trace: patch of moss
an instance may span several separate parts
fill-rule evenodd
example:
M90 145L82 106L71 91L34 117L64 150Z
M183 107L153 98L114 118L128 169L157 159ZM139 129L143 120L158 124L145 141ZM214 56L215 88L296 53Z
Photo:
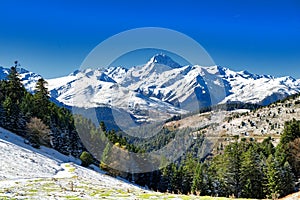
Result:
M103 197L106 196L111 196L111 193L110 192L106 192L105 193L101 193L98 195Z
M159 196L162 196L157 194L151 193L145 193L143 194L139 194L139 198L145 199L154 198L159 198Z
M72 200L80 200L82 199L76 196L65 196L64 198Z
M73 171L74 173L76 168L72 167L68 169L68 172L72 173Z
M70 167L70 164L68 163L63 166L67 167Z
M0 199L3 200L16 200L16 198L6 197L8 196L1 196L0 194Z

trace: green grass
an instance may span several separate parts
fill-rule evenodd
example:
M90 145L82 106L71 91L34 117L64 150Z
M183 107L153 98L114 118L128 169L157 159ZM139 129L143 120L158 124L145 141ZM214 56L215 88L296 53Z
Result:
M82 199L76 196L65 196L64 198L72 200L80 200Z
M110 192L106 192L105 193L101 193L98 195L103 197L106 196L111 196L111 193Z
M5 196L1 196L0 194L0 199L3 200L16 200L16 198L9 198Z
M177 199L188 200L192 199L207 200L233 200L230 198L219 197L201 196L192 196L173 194L168 193L148 192L138 189L130 188L129 190L120 188L116 188L104 187L99 184L93 184L90 182L78 179L66 178L59 179L45 178L29 180L25 183L21 182L12 187L2 188L0 190L0 200L17 199L19 195L26 198L24 199L33 199L42 195L46 197L51 197L58 195L63 199L68 199L73 200L84 199L79 196L82 191L85 195L95 199L128 199L133 198L141 200L146 199L160 199L168 200ZM71 191L68 184L71 182L75 183L74 184L74 191Z
M162 196L164 194L156 193L158 194L152 193L143 193L145 194L141 194L137 195L139 196L139 198L145 199L149 199L151 197L152 198L157 197L158 198Z

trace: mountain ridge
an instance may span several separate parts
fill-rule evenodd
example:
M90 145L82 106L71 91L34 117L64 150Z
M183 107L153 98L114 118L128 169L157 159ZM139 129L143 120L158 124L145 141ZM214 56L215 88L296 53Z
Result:
M182 114L187 112L199 110L201 108L221 103L232 102L239 102L266 105L286 97L300 92L300 79L296 79L290 76L280 77L277 78L273 76L252 74L246 70L237 72L225 67L217 66L206 67L197 65L189 66L191 65L182 66L172 60L169 56L162 54L156 54L144 65L138 66L128 69L121 67L111 67L104 69L87 69L77 70L64 77L52 79L47 79L49 91L52 99L69 106L88 108L103 106L124 110L135 117L145 122L155 120L155 114L150 116L139 111L157 110L158 113L164 113L163 118L168 118L176 114ZM20 70L21 79L29 91L33 93L35 83L42 76L26 70ZM0 70L0 78L3 79L9 70L2 67Z

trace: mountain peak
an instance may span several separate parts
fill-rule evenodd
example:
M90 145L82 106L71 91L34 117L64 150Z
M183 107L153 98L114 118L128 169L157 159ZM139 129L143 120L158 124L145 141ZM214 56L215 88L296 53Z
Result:
M170 57L164 54L157 54L153 56L148 63L151 64L151 63L155 63L164 65L168 66L172 68L180 68L181 66Z

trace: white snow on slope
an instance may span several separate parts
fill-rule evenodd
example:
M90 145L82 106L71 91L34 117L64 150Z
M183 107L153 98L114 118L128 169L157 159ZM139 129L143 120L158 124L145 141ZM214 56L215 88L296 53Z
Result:
M62 169L61 164L65 162L73 162L79 164L81 161L73 157L64 155L52 149L43 146L42 145L40 149L36 149L24 143L24 139L0 127L0 163L1 161L0 170L0 180L12 179L23 178L46 177L51 177L57 173L58 171Z
M0 199L26 199L65 200L69 199L92 200L99 199L122 200L151 199L172 199L180 200L189 198L196 199L199 197L155 192L140 187L120 178L114 178L105 174L102 170L91 164L90 169L79 166L80 160L62 154L52 149L41 146L41 149L36 149L24 143L24 139L0 127Z
M115 195L111 190L118 190L126 192L133 191L140 193L150 192L139 187L106 175L98 168L92 165L91 167L96 169L98 172L79 166L80 160L74 158L69 156L63 155L52 149L43 146L39 149L36 149L24 143L24 139L0 127L0 199L7 197L7 198L28 199L28 195L31 200L33 194L28 194L29 190L36 190L35 199L43 198L44 199L66 199L63 197L72 195L86 199L96 199L90 195L98 189L103 192L110 191ZM90 187L92 191L84 191L83 187ZM76 191L67 186L72 182L72 187L76 188ZM49 183L54 192L49 192ZM67 188L66 192L61 191L62 188ZM62 197L60 198L55 198L55 196ZM23 193L23 195L18 196Z
M272 76L250 74L252 73L246 72L248 71L236 72L226 69L223 78L224 79L229 82L231 90L228 90L232 93L226 97L222 102L223 103L230 101L236 101L250 103L256 103L260 104L265 105L269 104L279 99L282 99L290 95L300 92L300 81L288 76L286 77L282 77L276 78Z

